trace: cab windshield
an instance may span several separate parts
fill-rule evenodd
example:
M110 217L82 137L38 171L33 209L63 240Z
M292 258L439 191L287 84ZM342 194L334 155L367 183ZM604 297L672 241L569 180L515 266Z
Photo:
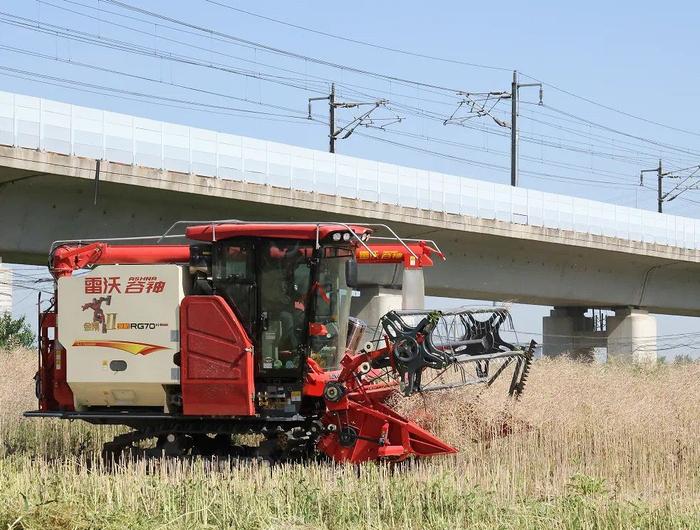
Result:
M308 355L326 370L336 369L345 351L352 291L346 284L346 262L354 255L351 248L325 246L317 251L311 242L284 239L240 239L223 241L216 247L213 271L213 282L216 293L226 298L255 342L257 374L273 378L297 377L299 370L303 368L303 359Z
M311 290L313 294L313 312L309 327L309 335L310 357L326 370L333 370L339 368L339 362L345 352L352 295L352 289L347 286L346 271L346 263L353 254L352 249L335 247L323 247L322 256L318 263L317 269Z

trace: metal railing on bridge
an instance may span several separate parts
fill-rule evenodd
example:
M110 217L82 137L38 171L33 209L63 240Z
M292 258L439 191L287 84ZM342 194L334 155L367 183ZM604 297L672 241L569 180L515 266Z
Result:
M592 234L700 250L700 220L615 205L579 198L498 184L485 181L330 153L63 103L45 99L0 91L0 144L28 148L232 180L327 194L486 219Z

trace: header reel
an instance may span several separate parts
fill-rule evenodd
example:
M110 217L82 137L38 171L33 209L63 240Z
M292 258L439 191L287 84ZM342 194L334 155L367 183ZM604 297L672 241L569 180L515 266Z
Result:
M390 311L379 322L386 339L393 345L387 358L374 360L374 368L392 367L400 374L402 391L407 396L420 392L425 392L478 384L490 385L514 362L514 369L508 395L518 397L522 392L529 370L535 345L533 340L527 349L518 348L502 339L500 329L504 323L512 328L510 313L505 307L483 309L461 309L447 312L435 311ZM473 372L467 370L467 364L474 364Z

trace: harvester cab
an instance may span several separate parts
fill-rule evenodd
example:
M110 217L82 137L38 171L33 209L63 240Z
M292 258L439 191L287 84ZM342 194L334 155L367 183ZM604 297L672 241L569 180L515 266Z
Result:
M190 239L208 242L196 246L190 269L194 272L192 295L218 296L224 299L250 339L253 355L257 412L264 415L291 416L299 414L302 404L303 384L308 358L325 370L337 370L346 346L353 282L356 276L355 252L369 237L371 231L366 227L326 224L315 225L223 224L187 228L187 235Z
M367 324L351 316L352 291L357 288L358 264L402 263L408 271L431 265L431 254L444 257L434 242L403 240L386 226L339 223L275 223L220 221L188 225L183 235L190 243L177 245L161 244L178 222L154 244L134 245L102 241L54 243L48 263L56 281L51 306L40 314L39 333L38 409L25 415L84 420L92 423L125 425L134 429L105 445L105 458L196 454L288 460L309 458L322 453L338 461L394 460L454 452L452 448L386 405L385 400L400 388L406 395L470 384L490 384L511 364L513 369L510 393L517 396L522 390L532 357L532 349L517 348L501 339L498 328L509 319L507 310L438 312L390 311L377 322L373 336ZM236 445L236 434L258 434L262 441L255 448ZM389 240L372 237L377 229L390 233ZM460 374L457 379L444 375L449 371Z

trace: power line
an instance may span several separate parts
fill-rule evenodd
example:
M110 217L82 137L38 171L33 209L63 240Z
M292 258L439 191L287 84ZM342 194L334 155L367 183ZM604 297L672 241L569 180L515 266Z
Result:
M523 140L542 145L546 145L550 147L562 149L587 154L592 154L595 156L601 156L599 153L595 153L590 150L583 151L579 149L573 149L562 144L558 144L550 142L549 143L545 143L536 139L529 138L523 134L522 136ZM404 109L405 112L408 112L419 116L426 117L444 122L444 116L405 105L397 105L396 106ZM612 153L603 153L602 157L617 160L621 160L626 157ZM124 50L121 47L122 51L128 51L142 53L141 49L134 50L132 45L127 43L115 41L121 45L132 46L131 48ZM243 75L252 75L248 72L235 71L231 73ZM253 77L269 81L271 80L264 77L261 77L261 74L251 76ZM170 60L174 58L170 56L156 55L160 58L164 58ZM192 65L192 58L185 58L190 60L181 61ZM281 82L282 85L283 83L296 88L301 88L297 85L289 85L289 83ZM206 66L208 67L213 66L200 63L193 63L202 66ZM104 45L106 43L98 42L92 42L92 44ZM636 164L645 163L642 161L633 159ZM274 82L280 82L278 77L272 80ZM150 56L154 53L150 50L148 50ZM84 35L90 35L83 32L79 32ZM93 35L92 37L99 38L101 37ZM31 27L27 29L36 29ZM475 127L467 127L471 129ZM476 128L480 130L485 130L483 129ZM68 37L73 37L72 35ZM82 38L78 40L82 40Z
M0 19L1 23L37 32L51 35L101 47L148 57L211 69L286 86L309 92L321 93L320 89L311 89L306 86L299 84L298 79L245 70L220 63L203 61L195 57L171 53L165 54L152 49L116 39L107 38L61 26L41 22L17 16L0 11L0 15L8 16L21 21Z
M395 130L386 130L387 133L440 144L463 149L474 150L497 156L506 157L511 156L507 152L450 140L442 138ZM611 178L617 177L633 179L637 179L630 174L599 169L597 170L590 167L571 163L563 162L526 155L521 155L522 159L535 163L579 171L606 177Z
M683 333L661 334L620 337L621 340L630 339L634 339L637 341L652 341L661 339L663 341L679 340L694 337L700 336L700 332L687 332ZM599 335L584 335L578 334L574 335L570 334L555 334L547 333L547 337L566 338L597 339L603 338ZM544 334L540 332L519 330L515 329L511 330L505 330L511 332L539 336L544 336Z
M506 68L440 57L391 47L348 37L338 35L277 19L232 6L228 4L211 0L204 0L209 3L251 16L304 31L343 41L410 56L465 66L500 71L512 71L512 68Z
M522 117L533 122L562 131L568 132L573 135L582 138L588 139L588 142L568 139L569 142L578 143L582 145L589 145L593 142L599 145L607 147L613 147L618 150L652 159L657 159L660 152L664 153L669 152L664 149L654 152L644 151L640 144L604 136L587 131L582 130L569 127L539 119L538 114L554 119L562 119L566 121L580 124L581 122L555 116L543 113L534 114L523 112ZM614 145L617 143L623 144L632 147L625 147L622 145ZM552 138L557 138L552 136L546 136ZM681 160L678 157L674 160Z
M436 152L383 139L370 135L359 134L363 136L377 140L392 143L399 146L416 150L430 155L449 159L474 165L502 171L508 171L508 167L490 164L471 159L468 159L449 154ZM594 179L587 179L572 177L568 177L526 170L521 172L536 178L566 181L585 184L594 183L617 187L629 185L623 183L598 180ZM550 163L553 165L566 168L572 168L573 164L558 163L553 161L540 161L533 157L523 157L538 163ZM37 75L40 77L54 79L63 82L73 83L74 81L70 80L66 80L29 72L32 75ZM41 79L40 82L57 86L64 86L59 84L50 82ZM315 120L310 122L306 121L290 122L291 123L319 123ZM598 174L602 176L611 176L600 174L593 170L589 170L591 174ZM114 96L111 94L106 94L125 99L132 100L132 98L121 96ZM77 90L99 93L94 91L77 88ZM166 106L174 106L177 108L188 108L167 104L163 104ZM108 90L116 90L109 87L102 87ZM470 147L466 144L458 144L465 147ZM390 131L391 133L398 134L398 131ZM99 85L89 85L91 86L100 88ZM7 69L1 65L0 65L0 69ZM258 118L260 116L248 116ZM579 166L581 170L586 168ZM10 75L4 73L0 75ZM197 111L203 109L193 109ZM271 120L275 122L281 120ZM409 133L399 133L403 135ZM25 76L20 78L27 79ZM222 114L222 112L217 113Z
M188 65L212 69L273 83L309 92L324 93L320 87L312 89L300 84L301 79L282 76L272 75L265 73L242 70L223 63L205 62L195 57L170 52L166 54L128 42L104 37L94 34L26 18L2 12L0 14L19 20L6 20L0 19L0 23L8 24L32 31L49 34L83 43L154 58L182 63ZM415 112L416 108L405 105L403 106ZM285 69L301 76L301 73ZM436 119L444 119L438 116ZM349 86L353 84L344 83Z
M273 121L285 121L273 118L280 117L295 118L299 120L290 123L309 124L308 120L299 116L291 116L245 109L240 109L171 98L109 87L41 74L0 65L0 70L11 73L0 73L0 75L4 75L61 87L74 89L102 95L108 95L122 99L143 102L142 98L147 98L155 100L155 104L162 106L207 112L213 112L220 115L229 115L239 117L248 117ZM107 94L103 92L111 92L114 94Z
M698 205L700 205L700 201L693 200L686 197L678 197L679 200L690 203Z
M693 186L683 186L689 179L693 178L700 169L700 165L683 168L676 171L663 171L663 162L660 158L657 167L653 169L642 169L640 172L640 186L644 185L643 179L645 173L654 172L657 176L657 209L660 214L663 210L663 203L672 201L677 198L683 193L690 190L697 189L697 183ZM670 190L664 193L663 186L663 179L677 179L680 181ZM692 170L690 174L683 176L676 174Z
M441 61L504 71L510 70L505 68L474 64L461 61L449 60L438 57L424 55L384 46L359 40L341 36L291 23L263 15L239 8L234 7L224 3L211 0L205 0L210 3L252 16L309 32L353 43L394 52ZM700 136L700 133L685 130L663 124L624 112L605 105L600 104L589 99L572 93L554 85L549 83L544 83L556 90L613 111L618 112L626 116L642 120L646 122L672 129L676 131L688 133ZM536 79L526 76L536 81Z
M549 87L555 90L588 103L625 116L631 118L644 122L679 132L696 136L700 136L699 132L692 131L672 126L626 112L621 110L598 102L589 98L579 95L550 83L545 82L526 74L521 74L526 77L535 81L540 82Z
M218 92L182 84L171 82L123 71L117 70L96 65L50 55L5 45L0 45L0 49L4 49L13 52L81 67L112 74L128 77L134 79L167 85L203 94L215 96L286 111L300 114L297 116L280 114L275 116L305 119L306 117L302 110L295 109L290 107L234 96L227 93ZM257 112L246 109L230 109L242 112ZM262 114L275 115L271 113L258 112ZM160 98L162 96L150 96ZM208 106L208 104L202 104Z
M307 61L324 66L405 84L458 93L459 89L450 88L430 83L383 74L314 57L305 55L246 39L230 34L174 18L163 14L148 10L117 0L102 0L108 3L132 11L141 13L157 19L163 20L209 34L225 38L235 42L243 43L273 53L301 60Z
M355 133L357 135L393 145L399 147L416 151L426 154L459 162L463 162L480 167L500 171L511 172L509 167L466 158L446 153L431 150L387 139L364 133ZM581 183L586 184L594 183L608 186L609 187L626 187L633 188L638 187L635 185L618 182L570 177L528 170L523 170L522 173L537 178L549 180L557 180Z
M196 45L176 39L168 38L161 34L144 31L134 27L116 23L112 20L101 18L53 4L44 0L36 0L41 3L55 8L128 30L147 35L151 37L175 43L211 53L224 56L249 63L303 76L305 81L309 77L329 84L334 83L339 87L354 87L366 90L378 90L385 93L385 90L358 85L354 83L342 82L325 77L281 67L233 55L211 48ZM155 26L190 35L195 35L201 37L200 33L167 25L155 23L136 17L80 3L74 0L62 0L64 2L100 12L141 22L150 26ZM397 96L432 103L449 106L454 104L450 101L440 101L391 91L392 96ZM212 36L208 36L208 38L221 42L232 44L230 41ZM354 91L362 97L375 97L375 95Z
M332 67L400 82L456 92L457 90L436 85L382 74L331 62L269 46L203 27L150 11L116 0L103 0L109 3L130 10L135 11L180 25L219 36L269 51L305 60ZM450 63L501 71L508 71L512 69L427 55L342 36L291 23L238 8L212 0L205 0L209 3L247 14L256 17L305 31L314 33L337 39L388 51ZM522 75L568 95L617 113L652 124L680 132L700 136L700 133L671 126L635 115L600 103L562 88L551 83L544 82L526 74Z
M7 67L0 65L0 69L9 71L39 77L44 83L46 80L64 83L76 84L80 87L85 87L141 97L146 97L158 99L163 99L167 101L176 101L200 105L206 105L201 103L179 100L130 91L115 89L98 85L79 82L73 80L40 74ZM448 158L457 161L503 171L507 171L508 167L490 164L471 159L464 158L453 155L427 150L404 144L393 142L370 135L359 134L363 136L381 141L386 141L402 147L409 148L422 152L443 158ZM585 183L592 183L605 184L619 186L626 186L626 184L592 179L584 179L524 170L523 173L539 178L567 181L573 181ZM524 157L539 163L544 163L548 162L554 165L558 163L551 161L540 161L532 157ZM247 112L269 116L278 116L271 113L262 113L258 111L252 111L248 110ZM389 131L395 134L402 134L407 135L411 133L400 133L397 131ZM217 113L221 114L222 106L212 106L220 109ZM309 123L308 119L300 122L291 122L294 123ZM462 147L472 147L465 144L456 144ZM562 168L568 165L559 164ZM430 140L436 141L436 139L428 138ZM572 163L567 166L574 166ZM49 82L47 84L57 84ZM165 104L165 106L174 106ZM594 170L590 173L596 173ZM183 108L179 106L175 108ZM313 121L310 123L317 123Z
M54 293L40 288L34 285L24 285L20 283L16 282L8 282L0 281L0 285L12 287L19 287L24 289L31 290L38 292L41 292L45 294L52 294Z
M584 154L626 163L635 167L647 162L636 157L610 152L595 151L589 148L585 149L565 143L561 141L561 136L555 136L538 133L525 134L521 132L519 135L521 141L542 146L545 146L577 153ZM505 132L500 128L462 121L455 124L468 129L477 130L488 134L506 138L510 137L510 134ZM395 102L387 106L389 108L395 108L407 113L417 115L437 122L444 123L445 119L442 115L423 110L415 114L400 104ZM571 142L583 145L589 145L589 143L568 139ZM643 156L650 157L653 155L640 152L637 153ZM548 138L555 141L545 141L541 138Z
M429 114L431 118L437 120L444 121L443 116L432 113ZM400 107L410 112L412 108L408 106L404 105L400 105ZM122 72L121 75L131 75L129 76L144 78L144 76L133 76L133 74L129 74ZM561 146L554 144L549 144L555 147L561 147ZM421 115L426 115L426 113L422 111ZM104 45L105 44L100 42L96 44ZM526 137L523 138L527 141L530 140ZM149 49L149 54L153 54L152 53ZM137 52L141 52L141 50L136 50ZM85 65L85 63L77 63L80 64ZM165 57L171 59L173 57ZM191 60L186 62L191 63ZM130 43L123 43L128 45ZM135 51L133 50L126 50L129 51ZM191 87L184 87L187 88L193 88ZM234 73L240 73L239 71ZM536 143L542 143L541 141ZM34 29L33 27L29 29ZM115 72L112 70L113 74ZM157 80L149 79L155 81ZM94 67L94 65L91 66Z
M531 133L527 134L519 133L520 140L531 144L553 148L617 161L638 167L640 163L645 163L643 160L633 157L612 152L597 151L589 148L584 148L561 141L561 137L537 133ZM464 123L459 125L466 128L480 131L492 135L507 138L511 135L498 129L472 123ZM588 143L568 139L569 141L583 145L588 145ZM548 137L551 140L543 140Z
M544 107L555 112L578 120L582 122L610 132L631 138L653 145L673 150L678 152L696 157L700 157L700 153L688 150L687 148L678 147L666 144L649 139L629 133L624 132L614 128L577 116L573 114L553 107L549 105L544 105Z
M261 19L316 34L352 43L401 54L443 62L500 71L512 71L512 68L507 68L468 62L423 54L382 45L339 35L292 23L229 5L223 2L212 0L204 0L209 3L215 5ZM528 78L552 88L555 90L586 102L631 118L679 132L700 137L700 133L668 125L632 114L598 102L586 97L579 95L548 82L541 81L526 74L521 74Z
M187 64L198 66L211 67L222 70L226 72L251 77L265 81L270 81L295 88L299 88L309 91L308 87L300 86L300 82L305 81L298 78L294 78L281 76L270 76L269 74L258 73L242 70L235 70L231 68L217 68L215 63L206 64L198 59L171 53L170 54L158 53L154 56L150 49L132 43L110 39L106 39L98 35L90 34L83 32L78 32L69 28L62 28L68 31L78 33L80 36L60 34L56 36L64 38L72 38L79 41L88 44L104 46L120 51L124 51L154 57L159 59L174 60ZM521 135L524 141L535 144L560 149L582 154L588 154L601 157L628 163L626 160L630 160L634 161L635 159L629 156L625 156L614 153L609 153L591 150L584 150L580 148L575 148L564 143L543 142L531 136ZM428 118L437 121L444 121L444 115L426 109L422 109L399 103L393 105L398 108L403 108L406 113L416 116ZM231 107L226 107L219 105L212 105L195 101L178 100L175 105L171 104L165 106L171 106L175 108L189 108L182 105L188 105L200 107L208 107L214 110L218 109L225 112L226 108L231 109ZM123 14L118 15L144 23L153 24L189 34L195 35L198 33L182 28L174 28L171 26L155 23L139 18ZM540 164L550 164L554 166L562 167L576 170L576 164L570 164L548 160L540 159L539 160L534 157L529 158L534 162ZM226 94L217 93L174 83L168 83L150 78L146 78L152 82L160 82L188 90L196 90L221 97L227 97ZM574 180L570 177L566 177L544 173L530 172L535 178L561 179ZM207 32L207 36L223 42L230 42L233 36L220 33L226 37L221 39L217 36ZM207 48L191 45L196 48L205 51L209 51L234 58L240 60L247 60ZM108 3L127 9L135 7L122 2L108 1ZM112 24L114 22L100 18L92 17L69 9L68 11L108 23ZM240 42L233 42L234 44L243 45L257 49L259 43L248 41L252 44L244 44ZM152 34L122 25L116 24L117 27L121 26L145 34L151 35L157 38L161 38L161 36ZM269 105L261 102L260 103L243 98L236 98L231 96L232 99L238 99L252 104ZM152 12L136 8L137 11L147 14L149 16L164 16ZM493 132L484 127L466 127L473 129L494 134ZM164 19L179 25L185 23L169 17L165 17ZM43 0L38 0L43 4L49 5L60 9L64 8ZM140 94L131 97L137 97L154 98L153 94ZM447 105L450 103L438 101L434 100L425 100L436 104ZM581 182L586 181L603 183L606 181L596 181L593 179L576 179ZM604 176L600 171L585 168L593 174ZM28 23L19 26L27 29L36 30L36 27L26 27L32 24ZM200 32L215 31L202 28L198 26L193 26ZM257 112L249 109L239 109L238 112L251 113ZM64 0L71 4L80 5L84 7L90 7L80 3L68 0ZM363 73L366 75L373 75L374 73L357 69L357 73ZM92 90L100 90L111 91L110 87L98 87ZM453 90L428 84L427 86L448 91ZM279 68L275 66L256 62L258 61L250 61L271 68ZM117 74L130 76L138 78L135 74L131 74L126 72L122 72ZM63 79L55 82L74 83L76 81ZM404 83L415 83L412 81L398 78L398 81ZM392 78L379 74L381 79L392 81ZM305 75L293 70L284 69L285 71L300 75ZM70 61L62 59L57 59L63 62L77 64L77 62ZM175 39L166 39L168 41L183 44ZM346 83L347 87L358 86L350 83ZM46 25L38 21L31 21L39 25ZM112 11L97 9L101 11L116 14ZM466 158L465 162L479 165L474 161L469 162ZM95 64L87 67L99 68ZM55 35L58 33L55 31L48 32ZM570 134L578 134L573 129ZM585 166L577 166L583 171ZM402 97L413 97L408 95L402 95ZM291 112L299 112L293 109L290 109ZM5 14L12 17L19 18L13 15ZM297 116L292 116L289 118L300 118ZM613 130L617 135L621 132ZM301 56L306 60L309 58L305 56ZM199 107L192 110L202 110ZM612 176L613 172L609 171L607 172ZM51 26L60 28L60 26L49 25ZM318 79L323 79L316 76L312 76ZM625 150L627 149L617 147L618 149ZM344 68L344 65L336 65ZM37 75L29 73L25 75ZM266 113L258 113L262 116ZM24 52L33 53L27 50ZM75 89L72 86L67 88ZM642 153L642 156L649 156ZM559 137L549 137L553 139ZM436 157L442 155L432 155ZM621 182L616 184L623 185ZM113 70L112 73L118 73ZM146 76L140 76L142 79ZM271 113L268 115L274 117ZM103 69L103 71L108 70L110 69ZM289 123L297 123L293 121ZM396 133L396 130L391 133ZM50 57L43 57L47 59ZM667 146L672 148L674 146Z
M287 114L278 114L269 112L217 105L190 100L186 100L161 96L117 88L80 81L47 75L2 65L0 65L0 69L18 74L26 75L63 83L74 84L83 87L90 88L123 94L136 97L157 99L165 102L198 106L216 110L217 112L228 111L256 114L281 118L294 118L303 119L306 117Z
M39 282L43 281L47 279L53 281L53 279L46 276L46 271L36 271L30 274L24 272L20 272L16 269L6 269L12 272L13 277L18 277L27 280L37 281Z
M277 66L264 63L224 52L213 48L201 46L188 42L185 42L180 39L169 38L164 35L136 28L110 20L91 15L72 9L54 4L45 0L35 0L44 5L45 5L86 18L144 35L209 53L220 55L240 61L249 63L301 76L301 72ZM68 3L78 5L82 7L99 11L140 21L146 24L152 25L151 22L141 19L90 6L71 0L62 0ZM174 28L170 26L163 26L155 24L156 26L171 29L177 32L201 36L194 32L189 32L180 28ZM104 37L98 35L81 32L81 34L104 39ZM328 81L321 77L307 74L307 77L313 77L320 80ZM134 44L124 41L115 41L125 44ZM64 28L65 30L76 31L71 28ZM300 81L301 79L288 78L288 79ZM216 39L225 42L230 43L221 39ZM43 22L36 21L39 25ZM52 27L61 27L52 25ZM303 79L305 81L309 79Z

